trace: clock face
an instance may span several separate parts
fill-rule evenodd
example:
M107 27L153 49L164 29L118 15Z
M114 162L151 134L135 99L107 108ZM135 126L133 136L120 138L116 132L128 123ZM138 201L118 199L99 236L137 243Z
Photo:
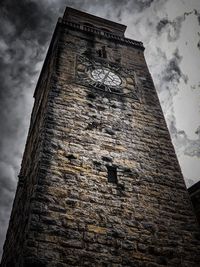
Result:
M122 82L119 76L114 73L111 69L105 68L98 68L91 71L91 78L95 81L96 81L101 84L103 84L109 86L115 87L120 86Z
M134 70L126 69L123 65L123 67L118 64L110 63L108 61L97 59L99 60L90 59L83 55L79 55L77 58L76 75L76 82L87 87L111 93L118 95L126 95L134 98L139 100L139 96L138 91L136 91L135 75Z

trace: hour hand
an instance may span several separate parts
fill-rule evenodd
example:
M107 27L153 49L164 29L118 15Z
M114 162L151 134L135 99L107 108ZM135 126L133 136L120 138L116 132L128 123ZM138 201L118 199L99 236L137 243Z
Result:
M108 76L110 72L109 69L105 74L105 75L102 80L101 83L104 83Z

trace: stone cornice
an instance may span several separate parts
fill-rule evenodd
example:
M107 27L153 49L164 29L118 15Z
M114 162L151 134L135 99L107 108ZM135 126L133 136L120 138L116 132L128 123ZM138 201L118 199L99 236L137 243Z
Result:
M59 18L58 23L77 30L86 32L101 36L105 38L114 40L121 43L125 43L126 45L130 45L142 50L143 51L145 49L142 42L136 41L128 38L122 37L118 35L105 31L104 31L101 29L91 27L77 23L69 21L64 20L61 18Z

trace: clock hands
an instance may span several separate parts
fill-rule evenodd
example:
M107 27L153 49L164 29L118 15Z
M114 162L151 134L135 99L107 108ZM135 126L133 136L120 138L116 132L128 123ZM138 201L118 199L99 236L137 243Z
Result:
M121 82L120 80L111 70L107 69L100 69L100 73L99 71L98 74L100 85L104 84L105 85L115 86L119 85L120 81Z
M100 65L95 65L97 66L91 66L91 69L89 73L92 80L92 85L100 88L110 92L113 92L113 90L117 90L117 87L120 86L121 82L122 82L118 75L113 72L109 67L105 67Z
M110 71L109 69L101 81L101 84L105 83L106 80L110 72ZM103 69L103 73L106 73L104 71Z

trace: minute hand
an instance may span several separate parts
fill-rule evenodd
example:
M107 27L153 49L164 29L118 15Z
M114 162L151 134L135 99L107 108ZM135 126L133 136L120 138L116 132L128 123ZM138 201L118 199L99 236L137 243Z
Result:
M109 70L105 75L101 82L101 84L103 84L107 78L110 72Z

